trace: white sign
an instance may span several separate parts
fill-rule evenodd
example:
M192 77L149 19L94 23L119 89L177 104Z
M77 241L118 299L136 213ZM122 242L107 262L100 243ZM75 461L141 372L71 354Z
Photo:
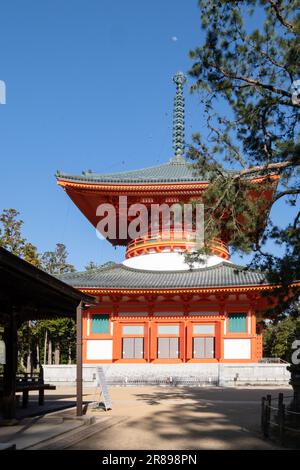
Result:
M106 411L112 409L112 404L105 376L104 371L102 367L97 367L97 386L101 387L101 391L103 398L104 406Z

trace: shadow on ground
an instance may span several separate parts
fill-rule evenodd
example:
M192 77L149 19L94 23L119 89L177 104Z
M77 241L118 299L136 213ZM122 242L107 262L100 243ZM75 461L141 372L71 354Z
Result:
M277 448L273 444L262 439L260 432L260 409L261 397L267 393L266 389L215 389L180 387L172 387L144 391L140 387L138 391L131 390L132 408L129 399L125 401L123 414L127 412L127 420L120 425L99 433L88 440L83 441L72 448L83 449L189 449L271 449Z

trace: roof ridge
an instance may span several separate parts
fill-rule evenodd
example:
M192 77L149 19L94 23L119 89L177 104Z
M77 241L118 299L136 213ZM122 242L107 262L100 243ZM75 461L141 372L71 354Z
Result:
M120 264L116 264L98 268L88 271L74 273L70 273L61 277L62 280L78 288L99 288L108 289L112 288L129 289L143 288L148 289L179 288L214 288L236 286L248 286L271 285L268 281L265 273L254 271L244 266L233 264L224 260L216 265L208 267L187 270L159 271L139 269L134 268Z
M266 272L256 269L252 269L242 265L234 264L230 262L226 261L221 262L212 266L200 268L191 268L187 270L152 270L148 269L134 268L127 266L122 263L115 263L109 266L99 266L99 267L84 271L78 271L71 273L66 273L58 276L63 277L71 275L77 278L82 275L86 275L95 273L113 270L121 268L124 271L134 272L138 273L165 274L173 274L182 273L180 274L188 273L206 271L211 271L216 270L222 268L229 268L237 270L241 272L249 272L262 274L266 274Z
M222 265L227 262L221 262L216 265L204 268L192 268L185 270L149 270L138 268L133 268L122 264L122 268L126 270L134 272L153 273L163 274L166 273L168 274L173 273L183 273L200 271L205 270L211 270L221 266Z
M246 271L254 273L266 274L268 272L262 270L250 268L246 266L236 264L232 263L230 263L232 267L233 267L242 271Z
M79 176L88 176L107 177L118 175L122 175L130 173L136 173L147 170L155 169L166 166L175 165L173 166L178 165L178 163L170 161L156 165L130 170L119 171L111 173L90 172L88 171L82 173L82 175L75 175L71 173L66 173L58 171L56 175L56 176L60 177L65 176L73 177L72 176L78 177ZM192 165L187 162L186 162L182 164L185 165Z
M55 176L58 180L63 179L74 181L96 182L117 183L117 184L130 182L133 183L143 183L147 184L173 182L189 182L191 183L208 182L208 175L199 173L192 163L181 157L179 162L179 157L174 157L167 161L155 166L141 168L107 173L83 172L79 175L58 171L56 172Z
M242 265L238 265L224 260L224 261L221 262L215 265L201 268L193 268L186 270L150 270L140 269L130 267L123 264L121 264L122 268L123 268L129 271L139 272L154 273L158 273L160 274L165 273L169 274L170 273L179 273L194 272L207 270L205 271L211 271L219 268L226 267L237 269L240 271L246 271L255 273L256 272L261 274L265 274L265 272L264 271L256 270L249 268L246 267Z
M98 267L86 270L77 271L73 272L65 273L57 275L56 276L56 277L60 277L69 276L69 275L78 277L83 274L96 273L94 272L103 271L119 268L117 267L124 266L120 263L117 263L111 262L115 264L112 264L108 266L98 266Z

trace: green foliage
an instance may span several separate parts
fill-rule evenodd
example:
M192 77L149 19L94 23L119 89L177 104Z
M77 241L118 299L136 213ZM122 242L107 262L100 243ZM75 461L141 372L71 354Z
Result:
M292 345L293 341L300 338L300 318L289 317L276 324L272 324L266 328L263 332L263 341L264 357L278 357L290 363L292 352Z
M49 358L44 358L45 340L46 337L46 353L49 348L50 341L54 352L58 352L60 363L66 363L75 359L76 327L74 320L67 318L58 318L53 320L43 320L26 322L21 325L18 331L19 362L22 369L26 369L28 365L33 369L42 363L47 362ZM0 245L16 255L36 266L43 269L53 275L71 272L75 270L74 266L68 263L67 258L68 254L65 245L58 243L53 251L48 251L41 255L38 252L37 248L23 237L22 232L23 222L19 217L19 212L14 209L4 209L0 216Z
M18 220L19 212L14 209L10 208L11 209L4 209L0 216L0 221L1 225L0 230L0 245L14 254L18 256L22 255L25 243L25 239L21 235L21 229L23 224L23 220Z
M94 261L90 261L85 267L86 272L87 271L90 271L101 267L101 265L97 265L99 264L92 262Z
M110 267L114 266L115 264L115 263L111 261L105 262L105 263L101 265L93 262L94 261L90 261L85 267L85 270L88 271L101 268Z
M6 249L12 253L30 262L35 265L40 266L40 262L36 247L30 243L29 244L22 235L23 220L19 219L19 212L12 208L8 209L4 209L0 216L0 246Z
M47 329L48 333L48 337L52 342L54 346L57 345L59 346L60 358L60 364L67 364L71 358L72 362L75 360L76 350L76 324L74 320L69 318L58 318L54 320L42 320L38 322L40 331L39 338L44 341L44 336ZM41 362L46 362L44 356L44 351L41 351Z
M32 244L28 242L24 244L23 255L23 259L28 262L39 268L43 267L42 266L42 261L36 247Z
M300 193L299 169L300 161L300 145L299 118L300 100L295 91L295 81L299 79L300 47L300 15L297 0L247 0L236 2L224 0L200 0L201 22L206 35L204 42L189 53L194 63L189 73L194 80L192 91L199 94L208 131L207 135L195 134L187 152L197 172L207 174L210 185L204 196L205 208L205 234L206 246L191 258L192 262L209 248L212 238L222 237L236 250L243 253L255 252L252 266L270 270L270 280L284 285L281 299L285 299L290 281L300 280L300 211L295 211L295 216L286 227L274 226L268 214L268 203L266 195L274 193L273 204L282 198L292 206L296 206L297 198ZM265 252L263 247L270 238L285 251L282 256ZM273 177L280 177L276 195L276 182ZM294 290L294 297L299 296L299 290ZM254 182L259 175L260 182Z
M75 270L74 266L68 263L67 262L67 258L68 254L65 245L58 242L54 251L47 251L43 254L41 258L43 267L44 270L50 274L62 274L70 272L74 272Z
M116 263L112 261L108 261L101 265L102 268L106 268L115 266L116 264Z

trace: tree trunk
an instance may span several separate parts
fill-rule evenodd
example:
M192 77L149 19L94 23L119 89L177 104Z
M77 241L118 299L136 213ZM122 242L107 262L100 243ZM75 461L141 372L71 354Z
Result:
M31 372L31 352L29 348L28 349L27 353L26 366L26 372L29 373Z
M68 364L72 364L72 349L71 345L69 345L68 350Z
M47 349L48 335L48 331L49 330L45 329L44 346L44 358L43 362L45 366L47 363Z
M28 327L27 334L28 332L27 336L28 346L27 353L26 368L26 372L29 373L31 372L31 335L31 322L29 321L28 320L27 329Z
M37 338L36 347L36 364L37 368L40 368L40 352L39 341Z
M60 363L60 346L57 342L55 345L54 357L54 361L55 365L59 365Z
M52 343L51 339L49 339L48 346L48 364L51 365L52 363Z

